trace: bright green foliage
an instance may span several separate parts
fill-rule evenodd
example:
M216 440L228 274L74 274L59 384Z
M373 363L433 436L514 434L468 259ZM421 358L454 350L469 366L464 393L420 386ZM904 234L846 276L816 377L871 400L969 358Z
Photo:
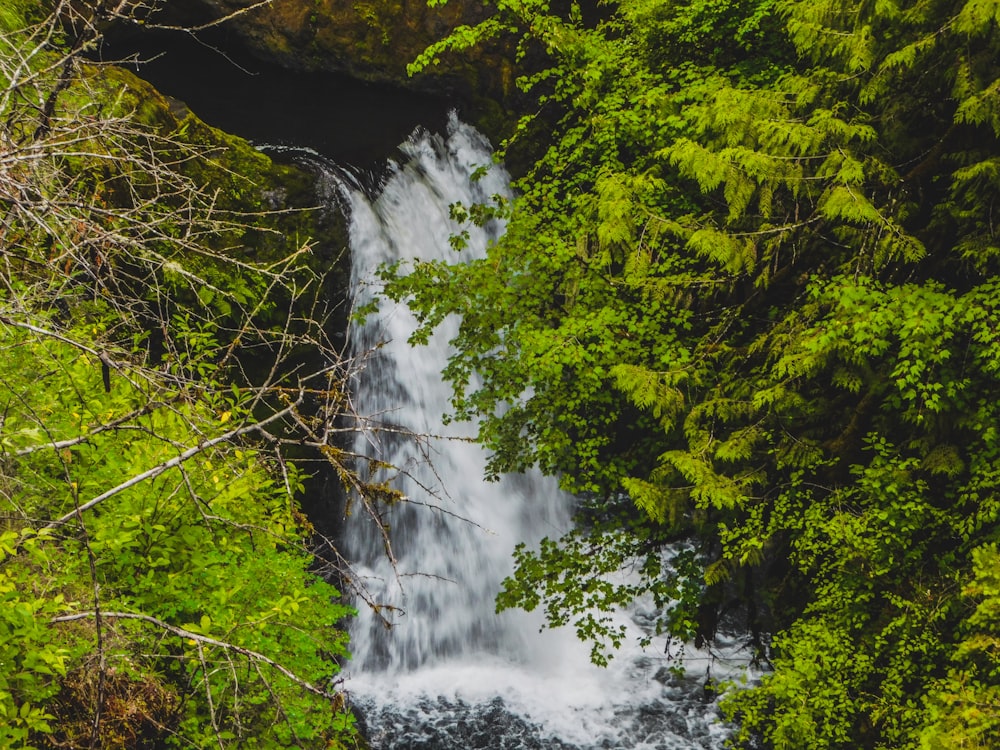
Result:
M951 666L946 677L938 683L926 709L930 715L921 737L920 747L929 750L956 750L960 748L993 748L1000 742L1000 721L996 709L1000 702L1000 664L998 651L1000 627L1000 555L994 542L974 550L973 557L975 578L963 593L977 603L962 633L965 638L950 658Z
M179 124L162 101L120 71L96 71L82 63L78 52L96 39L108 13L146 12L147 4L62 3L60 16L46 16L44 4L0 2L0 748L356 747L354 726L335 678L348 649L341 621L353 613L332 585L313 572L312 527L297 506L306 478L286 459L287 444L310 445L347 477L336 447L326 441L346 406L335 349L325 346L323 311L308 301L318 282L299 259L309 248L282 247L274 227L297 227L302 219L263 212L263 176L279 172L245 144L224 154L212 132L189 116Z
M37 543L37 537L31 537L21 545L21 553L28 564L12 569L9 558L15 555L22 535L14 531L4 531L0 536L0 601L0 662L3 666L0 678L0 747L26 747L31 733L52 732L52 716L46 709L46 703L58 690L58 679L66 675L68 658L72 653L67 644L53 639L46 618L59 612L63 603L63 595L24 595L34 587L33 566L46 564L46 553Z
M237 390L191 397L144 380L133 386L130 371L115 373L111 392L104 392L100 362L68 344L0 325L4 369L0 391L5 417L0 439L6 457L1 475L5 523L2 541L0 647L5 665L17 665L0 684L0 711L7 717L4 741L17 746L43 732L75 745L89 745L93 703L103 691L102 746L135 746L139 743L215 745L216 735L247 745L282 747L334 738L349 726L347 716L332 709L329 699L310 694L266 663L255 662L233 646L269 656L322 691L338 670L333 658L345 656L346 637L337 624L350 613L334 589L310 573L303 526L288 492L300 489L300 479L289 465L285 484L275 482L261 454L224 443L201 451L179 466L122 491L87 512L39 535L41 519L56 518L130 478L252 419ZM115 613L142 614L229 645L221 646L184 639L149 622L118 618ZM87 439L57 451L53 446L89 435ZM81 620L60 621L77 612L92 613ZM102 686L94 676L101 663L106 672ZM97 631L95 597L102 625Z
M515 33L526 59L546 59L521 82L540 102L507 143L508 152L531 162L511 211L509 231L482 262L416 267L389 286L432 326L449 312L463 316L456 354L447 369L459 418L477 415L497 473L537 463L584 496L579 528L564 540L517 552L518 568L499 599L503 606L545 607L551 623L583 622L582 636L609 636L582 613L652 590L681 590L687 577L648 559L679 533L696 533L705 570L696 629L710 637L716 608L742 600L755 642L774 670L758 685L732 695L726 705L740 727L735 743L778 748L985 747L997 744L997 680L989 566L998 528L1000 328L996 207L1000 194L1000 16L996 2L782 0L755 2L624 0L599 7L499 1L494 17L475 29L460 29L421 61L500 33ZM645 577L634 589L602 585L609 571L635 564ZM681 613L691 612L691 595L681 596ZM692 617L674 618L682 635Z

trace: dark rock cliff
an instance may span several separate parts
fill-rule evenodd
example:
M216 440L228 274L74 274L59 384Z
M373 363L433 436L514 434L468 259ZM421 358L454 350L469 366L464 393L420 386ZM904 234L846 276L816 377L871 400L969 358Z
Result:
M290 69L345 72L360 79L393 83L413 88L477 99L481 97L503 100L513 92L513 66L501 49L487 49L447 60L432 70L412 78L407 75L405 67L431 43L441 38L457 25L475 23L485 17L484 5L476 0L452 0L441 7L429 8L425 0L276 0L256 8L258 0L184 0L179 7L207 18L219 18L229 14L238 14L226 25L258 56Z

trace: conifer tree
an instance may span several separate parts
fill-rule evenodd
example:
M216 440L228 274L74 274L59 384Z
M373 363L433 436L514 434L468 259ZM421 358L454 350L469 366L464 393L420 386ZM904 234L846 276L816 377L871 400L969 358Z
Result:
M482 261L391 270L391 294L408 296L429 327L448 312L463 315L457 353L448 367L458 417L477 415L497 473L537 463L583 497L577 530L561 540L517 551L518 569L501 594L500 606L542 607L553 625L573 622L582 636L617 641L600 612L648 591L667 607L661 626L686 637L710 638L720 608L741 599L747 627L770 671L756 687L734 692L727 702L740 745L781 748L990 747L998 742L995 562L1000 464L997 441L998 239L994 214L1000 191L1000 7L993 1L852 3L829 0L626 0L599 8L500 1L488 22L456 31L417 62L502 34L512 34L526 61L546 60L520 80L538 103L506 144L532 164L519 184L507 234ZM667 567L660 555L667 541L694 533L702 540L698 554ZM603 574L638 561L643 583L612 587Z

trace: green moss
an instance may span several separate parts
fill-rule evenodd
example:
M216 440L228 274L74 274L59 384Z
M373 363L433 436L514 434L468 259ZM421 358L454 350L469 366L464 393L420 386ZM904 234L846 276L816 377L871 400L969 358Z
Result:
M243 218L228 231L211 237L209 250L251 262L269 264L284 259L306 246L309 251L300 255L301 271L319 297L334 301L346 296L347 270L339 261L346 257L347 231L342 215L322 208L314 175L293 164L276 162L245 140L206 124L179 102L166 98L152 86L123 68L107 67L87 70L85 95L95 100L98 106L117 108L116 114L133 113L136 120L179 143L178 148L195 148L200 156L182 160L177 168L204 192L215 196L215 209ZM207 278L226 277L233 270L224 262L200 258L195 263Z
M141 121L175 137L182 142L206 149L204 158L191 161L185 167L187 175L210 189L219 191L220 208L258 214L256 224L246 229L274 230L282 236L279 242L248 243L247 252L262 254L261 261L279 257L283 245L296 238L342 245L346 240L345 226L334 226L317 210L319 199L316 193L314 176L297 166L277 162L251 145L248 141L206 124L182 104L167 99L149 84L121 68L108 68L104 73L110 87L122 86L126 93L122 103L135 109Z
M23 28L24 22L20 8L11 3L0 3L0 32L9 32L13 30Z

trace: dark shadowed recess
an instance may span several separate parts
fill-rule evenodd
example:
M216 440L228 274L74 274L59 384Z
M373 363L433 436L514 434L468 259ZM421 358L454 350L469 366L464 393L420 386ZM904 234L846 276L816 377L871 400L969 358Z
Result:
M101 61L129 61L123 64L168 96L182 101L205 122L258 144L311 148L338 163L369 170L395 153L396 146L405 140L418 125L442 132L451 103L446 99L384 85L357 81L341 74L292 71L255 59L241 47L236 39L223 33L193 35L182 32L154 32L109 37L98 52Z

